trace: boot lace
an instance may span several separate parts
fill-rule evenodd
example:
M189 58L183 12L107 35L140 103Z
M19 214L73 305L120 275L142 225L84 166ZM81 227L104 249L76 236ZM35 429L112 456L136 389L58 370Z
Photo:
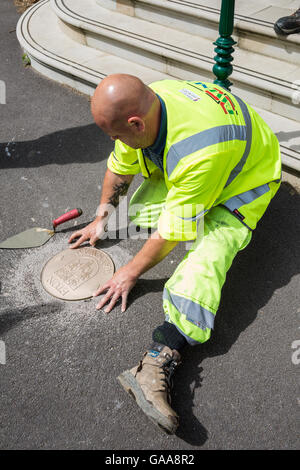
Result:
M164 388L165 388L167 392L168 400L170 403L170 392L173 386L173 375L177 366L178 366L178 362L174 360L175 359L167 354L166 355L166 361L159 367L162 369L161 374L163 374L162 382L164 382Z

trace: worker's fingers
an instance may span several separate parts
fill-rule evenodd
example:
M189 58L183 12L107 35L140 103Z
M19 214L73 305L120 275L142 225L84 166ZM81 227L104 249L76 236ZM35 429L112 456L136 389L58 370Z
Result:
M90 244L91 246L95 246L96 242L100 239L99 238L95 236L96 237L91 237L90 240Z
M113 288L110 288L106 294L104 296L96 307L96 309L101 309L109 300L113 295L114 291Z
M79 246L84 242L88 240L90 238L86 235L82 235L74 244L69 247L72 249L77 248Z
M105 309L105 313L109 313L114 307L121 295L121 294L118 290L112 297L110 302L108 306Z
M126 310L127 304L128 292L124 292L122 295L122 304L121 309L122 313Z
M68 240L68 243L71 243L74 239L79 237L81 236L81 232L79 231L77 231L73 233L72 234Z
M105 291L106 290L110 288L110 285L108 281L107 283L97 289L93 294L94 298L95 297L99 295Z

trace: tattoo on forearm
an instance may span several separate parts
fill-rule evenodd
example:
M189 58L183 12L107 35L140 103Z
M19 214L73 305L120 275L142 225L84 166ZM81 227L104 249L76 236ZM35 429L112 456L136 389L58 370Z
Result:
M123 182L113 186L114 193L112 195L109 199L109 202L115 207L117 207L118 206L120 197L126 195L129 187L129 183L125 182Z

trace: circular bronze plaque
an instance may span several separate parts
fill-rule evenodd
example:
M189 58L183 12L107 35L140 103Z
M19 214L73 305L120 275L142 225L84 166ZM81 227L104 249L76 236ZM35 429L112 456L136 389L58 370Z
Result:
M99 287L107 282L112 276L114 272L114 264L110 257L102 251L92 247L83 247L75 249L67 249L56 255L47 262L44 267L41 274L41 281L44 288L48 293L55 297L65 300L82 300L92 297L92 295Z

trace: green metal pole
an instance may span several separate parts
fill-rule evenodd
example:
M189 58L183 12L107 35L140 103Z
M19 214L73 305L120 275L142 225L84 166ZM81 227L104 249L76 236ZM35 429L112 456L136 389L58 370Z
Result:
M215 62L216 62L213 68L213 72L217 78L214 83L223 87L229 90L232 84L228 79L232 72L233 68L231 64L233 58L231 54L235 51L232 46L236 43L231 36L233 31L234 17L234 12L235 0L222 0L221 10L220 14L219 31L220 36L213 44L217 46L214 50L217 54L214 58Z

